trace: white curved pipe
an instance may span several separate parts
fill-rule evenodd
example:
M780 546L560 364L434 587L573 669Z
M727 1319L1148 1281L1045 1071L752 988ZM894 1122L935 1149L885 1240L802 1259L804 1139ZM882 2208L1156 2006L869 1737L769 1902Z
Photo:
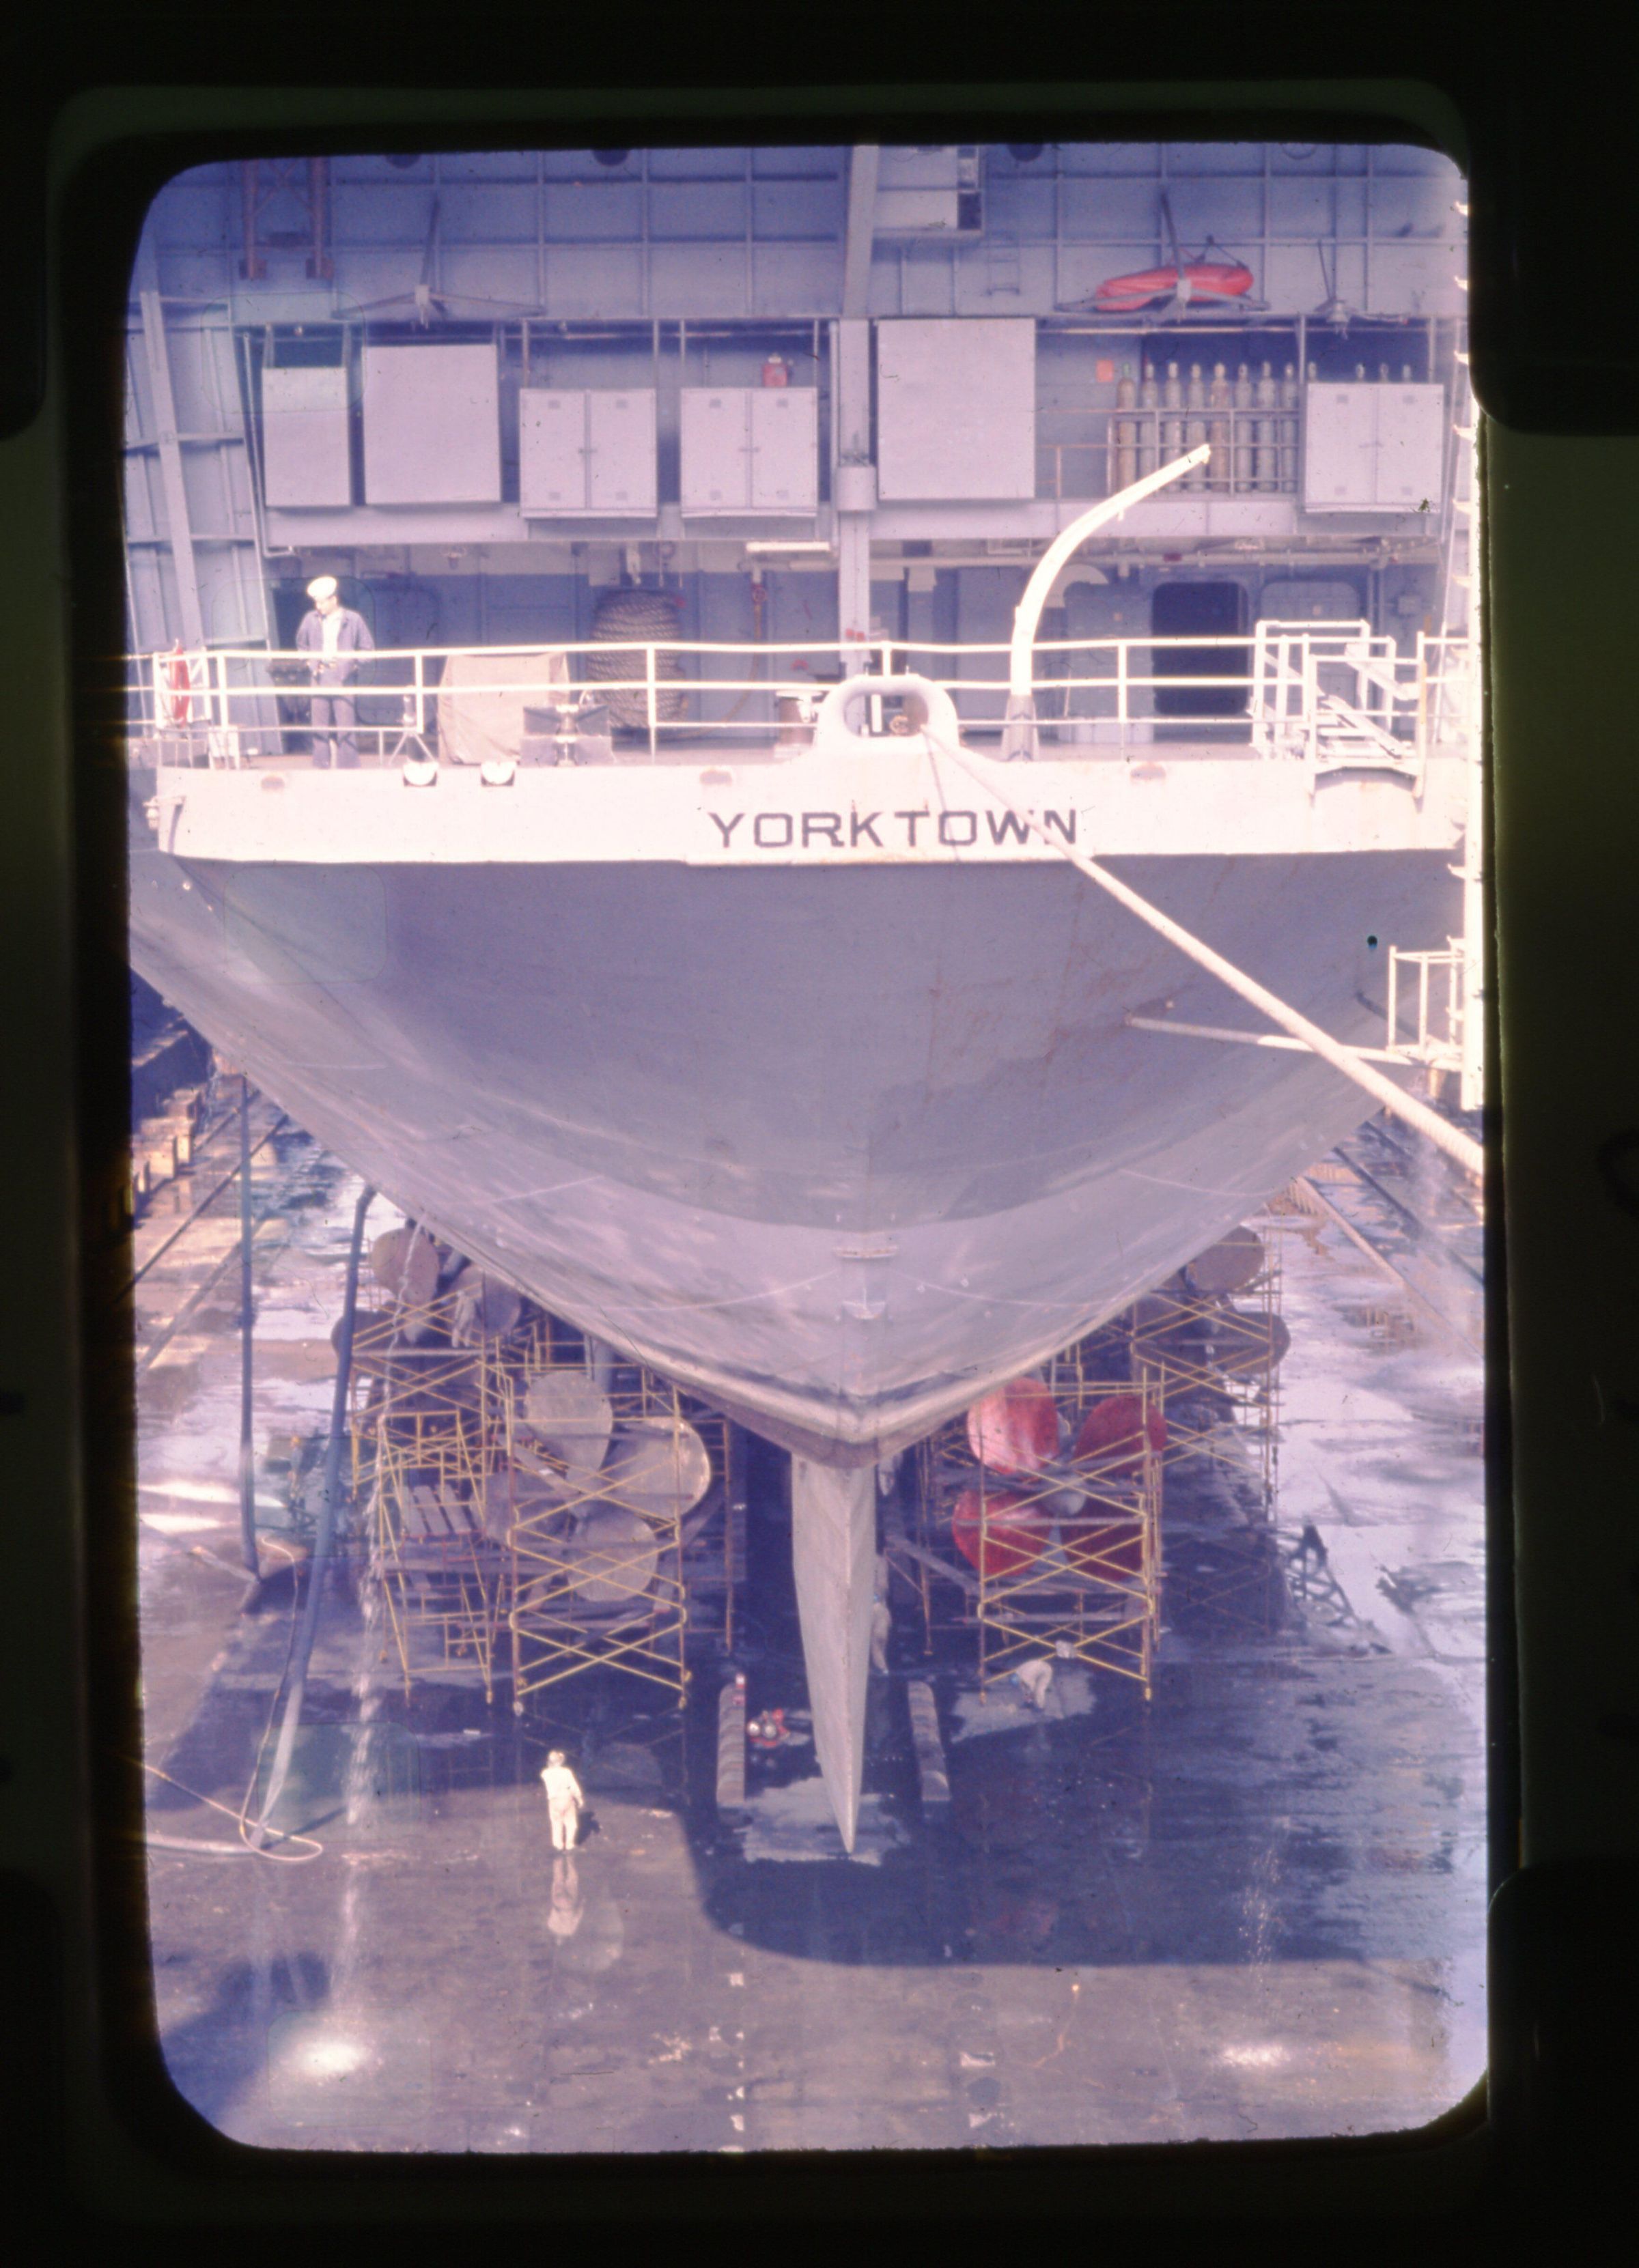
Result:
M1030 703L1033 688L1033 646L1048 593L1059 571L1088 536L1133 505L1205 462L1211 455L1211 445L1203 445L1095 505L1074 520L1057 536L1034 570L1016 610L1010 652L1009 715L1031 713L1015 704Z

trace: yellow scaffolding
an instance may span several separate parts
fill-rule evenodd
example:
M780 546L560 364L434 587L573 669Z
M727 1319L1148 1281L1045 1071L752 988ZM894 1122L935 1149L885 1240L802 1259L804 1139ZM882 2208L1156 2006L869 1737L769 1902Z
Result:
M1060 1359L1046 1388L1071 1448L1044 1471L1027 1476L992 1469L974 1452L966 1417L952 1421L923 1447L923 1503L935 1507L942 1540L963 1531L976 1576L950 1570L978 1628L982 1688L1032 1656L1056 1655L1132 1679L1150 1697L1161 1594L1159 1399L1152 1381L1097 1379ZM1077 1456L1073 1447L1098 1404L1129 1402L1111 1446Z
M531 1696L586 1668L607 1666L652 1681L684 1702L689 1604L683 1553L717 1508L711 1484L720 1485L725 1523L724 1620L732 1616L735 1548L727 1422L644 1369L622 1369L607 1390L608 1424L591 1470L573 1469L536 1439L528 1414L530 1384L544 1373L591 1380L583 1354L568 1355L545 1317L501 1340L480 1336L468 1347L401 1344L390 1314L360 1316L355 1339L351 1437L354 1498L367 1504L371 1569L407 1693L432 1660L475 1667L492 1701L500 1633L510 1637L514 1710Z
M520 1363L494 1366L490 1387L498 1437L505 1445L504 1506L508 1563L506 1622L512 1637L514 1710L520 1714L528 1697L590 1668L615 1668L659 1684L684 1705L690 1675L685 1656L690 1608L683 1557L714 1482L722 1491L726 1524L730 1521L727 1421L645 1369L622 1367L604 1385L616 1447L591 1471L531 1442L528 1398L532 1382L544 1374L591 1376L585 1358L572 1358L543 1333Z
M358 1337L352 1432L354 1490L369 1495L371 1562L407 1694L428 1652L422 1637L433 1638L440 1663L470 1662L481 1675L487 1702L493 1699L497 1632L504 1617L505 1554L487 1522L493 1454L484 1418L484 1350L395 1347L384 1328L366 1325Z
M1288 1336L1281 1314L1281 1263L1278 1242L1266 1238L1257 1274L1232 1293L1196 1289L1187 1269L1128 1311L1133 1379L1145 1379L1156 1397L1166 1425L1165 1464L1173 1468L1195 1456L1251 1471L1265 1517L1273 1511L1278 1476L1279 1375Z
M1205 1524L1192 1529L1168 1506L1167 1531L1179 1547L1169 1555L1168 1580L1176 1603L1210 1609L1261 1636L1278 1620L1281 1586L1273 1535L1278 1483L1280 1366L1288 1338L1281 1313L1281 1258L1276 1238L1260 1238L1256 1273L1229 1291L1199 1287L1190 1268L1130 1310L1128 1324L1133 1375L1148 1381L1163 1415L1167 1432L1163 1460L1168 1475L1198 1458L1251 1485L1251 1519L1235 1525Z

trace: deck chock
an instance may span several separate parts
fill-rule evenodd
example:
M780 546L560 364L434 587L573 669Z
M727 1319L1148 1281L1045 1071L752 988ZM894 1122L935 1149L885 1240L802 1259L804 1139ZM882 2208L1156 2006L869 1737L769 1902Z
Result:
M912 1681L908 1687L908 1701L923 1806L948 1804L951 1800L944 1751L940 1734L936 1705L931 1686L923 1681Z

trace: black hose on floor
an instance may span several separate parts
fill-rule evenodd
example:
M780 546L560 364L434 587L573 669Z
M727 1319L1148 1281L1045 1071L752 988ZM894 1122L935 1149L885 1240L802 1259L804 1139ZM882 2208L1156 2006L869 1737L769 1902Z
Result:
M340 1491L340 1474L365 1219L376 1191L365 1186L356 1204L348 1262L345 1296L320 1521L308 1579L308 1589L288 1696L266 1796L249 1837L254 1848L260 1848L267 1837L270 1818L287 1777L305 1695L306 1682L333 1549Z

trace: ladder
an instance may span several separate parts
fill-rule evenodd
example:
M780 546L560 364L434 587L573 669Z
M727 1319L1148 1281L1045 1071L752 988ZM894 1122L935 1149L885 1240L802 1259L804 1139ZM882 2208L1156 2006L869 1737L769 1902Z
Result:
M1417 772L1410 746L1387 732L1374 719L1337 694L1316 690L1312 746L1315 767L1319 770L1346 767L1391 765L1397 772Z

